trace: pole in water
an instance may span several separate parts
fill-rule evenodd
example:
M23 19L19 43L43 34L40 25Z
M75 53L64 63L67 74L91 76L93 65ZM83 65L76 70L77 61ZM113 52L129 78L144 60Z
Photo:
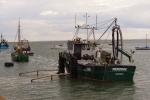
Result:
M37 78L39 74L39 73L38 69L37 72Z
M2 32L1 34L1 43L2 41Z
M53 80L53 76L51 74L51 80Z
M146 35L146 48L147 46L147 33Z

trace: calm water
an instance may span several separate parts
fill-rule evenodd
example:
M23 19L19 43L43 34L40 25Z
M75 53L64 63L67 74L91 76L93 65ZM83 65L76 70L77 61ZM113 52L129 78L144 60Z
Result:
M15 62L14 67L8 68L4 67L4 62L11 61L10 57L11 49L7 50L0 51L0 95L4 97L8 100L149 100L150 96L150 51L136 51L135 56L134 54L135 61L135 65L137 65L136 73L135 74L134 79L134 83L101 83L86 81L72 80L64 79L60 79L56 78L52 81L49 79L40 80L32 83L29 81L35 76L33 75L28 75L23 77L19 77L18 73L40 69L56 69L58 57L58 52L62 50L54 49L49 49L52 47L56 44L59 44L63 42L33 42L35 43L31 43L32 48L35 53L34 57L30 57L30 59L29 63L16 63ZM135 46L140 46L144 45L144 41L140 41L137 40L133 41L125 41L125 47L127 50L134 49ZM46 72L40 74L46 74L50 74Z

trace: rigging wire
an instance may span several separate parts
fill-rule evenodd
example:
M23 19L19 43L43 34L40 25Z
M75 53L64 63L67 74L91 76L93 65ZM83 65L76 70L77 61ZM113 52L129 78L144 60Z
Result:
M17 38L17 34L19 33L16 33L14 41L14 44Z
M113 21L102 34L98 40L97 41L101 39L104 35L111 27L114 23L115 21L114 19Z
M110 22L114 20L114 18L110 18L112 19L105 20L97 23L97 24L101 24L104 25L106 23ZM96 25L95 22L94 24L90 24L92 25Z
M105 43L109 43L107 41L110 34L109 32L104 40ZM104 48L105 45L102 45L101 48Z

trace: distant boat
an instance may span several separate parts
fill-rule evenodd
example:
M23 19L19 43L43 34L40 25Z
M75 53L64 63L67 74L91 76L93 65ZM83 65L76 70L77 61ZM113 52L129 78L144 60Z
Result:
M112 45L112 43L108 43L108 45ZM120 46L122 44L117 44Z
M147 44L147 33L146 36L146 40L145 41L146 45L142 47L135 47L136 50L150 50L150 48Z
M56 44L53 48L52 46L51 49L66 49L67 47L65 45L59 44L57 46Z
M1 49L8 49L9 47L9 46L6 40L4 39L2 33L1 35L0 48Z
M17 35L18 37L18 41L17 41L15 46L14 47L14 52L11 53L11 57L13 61L18 62L28 62L29 60L29 55L27 54L23 44L24 44L22 40L21 42L20 28L20 21L19 19L18 26L18 31Z

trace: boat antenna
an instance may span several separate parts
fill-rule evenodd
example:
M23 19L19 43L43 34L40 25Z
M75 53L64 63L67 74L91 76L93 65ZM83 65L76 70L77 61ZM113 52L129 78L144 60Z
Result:
M95 28L97 31L97 14L96 17L96 28Z
M21 38L20 33L20 19L19 17L18 26L18 45L20 45Z
M76 13L75 15L75 29L76 27Z

